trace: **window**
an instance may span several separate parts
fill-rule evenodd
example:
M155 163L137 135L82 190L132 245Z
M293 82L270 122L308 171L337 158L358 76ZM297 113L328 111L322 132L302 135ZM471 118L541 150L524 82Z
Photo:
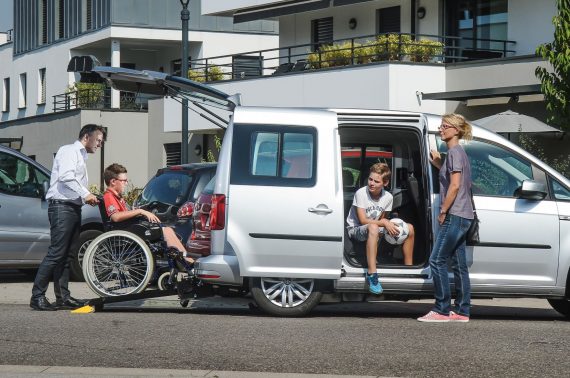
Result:
M565 201L570 201L570 190L557 181L553 179L551 179L552 189L554 196L556 200Z
M532 167L530 163L512 152L494 144L476 140L463 144L470 161L472 173L472 186L473 194L487 196L514 197L515 190L521 186L523 180L529 179L533 179ZM438 138L438 149L445 157L447 148L445 144Z
M166 166L178 165L181 164L181 143L166 143L168 144L164 144L164 147L166 155Z
M2 106L2 111L5 112L9 112L10 110L10 79L6 77L3 81L3 88L2 97L3 101Z
M311 38L313 51L317 50L323 45L331 44L333 41L333 18L331 17L325 18L312 20L311 31L312 33Z
M316 180L316 129L308 127L293 127L265 126L260 130L253 126L244 126L239 128L237 134L234 138L235 143L232 149L232 184L280 186L297 186L304 187L313 186Z
M378 34L391 33L400 33L401 29L401 13L400 6L393 6L395 7L382 8L377 11L377 26Z
M92 1L90 0L86 0L85 7L85 14L86 30L90 30L93 29L92 14Z
M38 105L42 105L46 103L46 68L41 68L38 72Z
M18 107L21 108L25 108L27 105L27 75L28 74L24 73L19 75L19 103Z
M41 197L42 191L42 183L49 180L48 176L27 162L13 155L2 152L0 152L0 192L8 194L29 197Z
M57 31L57 35L59 39L64 38L65 34L65 15L64 0L59 0L57 4L57 10L58 8L57 15L58 13Z
M48 40L48 22L47 18L48 10L47 6L48 0L41 0L40 5L39 11L40 13L38 18L39 24L38 29L40 33L39 37L39 41L41 45L46 44Z
M343 187L347 190L354 191L366 184L370 167L376 163L386 163L392 170L392 150L391 146L375 146L353 145L343 145L341 149L343 176ZM390 185L393 185L391 180Z

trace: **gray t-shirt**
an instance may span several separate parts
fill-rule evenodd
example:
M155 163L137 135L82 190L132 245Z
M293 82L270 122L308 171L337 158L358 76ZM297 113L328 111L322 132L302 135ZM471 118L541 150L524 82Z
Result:
M448 210L448 213L468 219L474 219L473 208L471 200L471 169L469 161L464 149L460 144L449 149L444 164L441 168L439 174L441 203L443 203L450 185L451 172L461 172L461 181L458 193L452 205Z
M347 223L349 227L353 227L361 225L356 212L356 206L365 209L366 217L368 219L378 220L384 211L392 211L393 196L383 188L379 199L376 201L371 197L368 188L366 186L359 189L355 194L352 206L351 206L349 214L347 218Z

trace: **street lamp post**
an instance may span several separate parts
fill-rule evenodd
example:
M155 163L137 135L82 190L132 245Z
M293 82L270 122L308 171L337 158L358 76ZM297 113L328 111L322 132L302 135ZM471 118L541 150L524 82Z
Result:
M182 30L182 48L181 71L181 77L186 78L188 77L188 22L190 13L188 9L188 4L190 0L179 0L183 8L181 12ZM184 98L182 101L182 124L181 147L181 163L183 164L188 163L188 101Z

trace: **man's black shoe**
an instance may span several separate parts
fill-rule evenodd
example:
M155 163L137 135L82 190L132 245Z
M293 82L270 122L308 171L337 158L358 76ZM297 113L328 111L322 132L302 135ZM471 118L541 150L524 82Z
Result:
M62 300L58 299L55 304L56 309L74 309L79 308L84 306L86 302L85 300L76 299L72 297L70 297L65 300Z
M42 311L54 311L57 309L43 296L36 299L32 298L30 301L30 307L35 310Z

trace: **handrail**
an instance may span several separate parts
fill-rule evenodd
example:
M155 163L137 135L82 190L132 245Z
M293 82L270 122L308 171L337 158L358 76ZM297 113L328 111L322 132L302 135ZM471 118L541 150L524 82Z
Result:
M229 55L223 55L191 60L190 78L197 81L212 81L271 75L303 70L308 68L317 69L333 66L347 66L385 60L416 61L443 63L506 57L516 53L510 48L517 42L509 40L488 39L426 34L394 33L376 34L334 40L317 48L315 44L309 43L252 51ZM326 53L327 47L344 56L348 52L347 56L330 58L331 53ZM302 67L302 60L311 61L309 66ZM368 47L377 50L363 53ZM433 41L431 47L426 41Z
M104 88L102 89L80 89L53 96L53 112L64 111L74 109L111 109L111 88ZM148 107L148 99L129 92L124 92L120 91L120 109L125 110L145 111Z

